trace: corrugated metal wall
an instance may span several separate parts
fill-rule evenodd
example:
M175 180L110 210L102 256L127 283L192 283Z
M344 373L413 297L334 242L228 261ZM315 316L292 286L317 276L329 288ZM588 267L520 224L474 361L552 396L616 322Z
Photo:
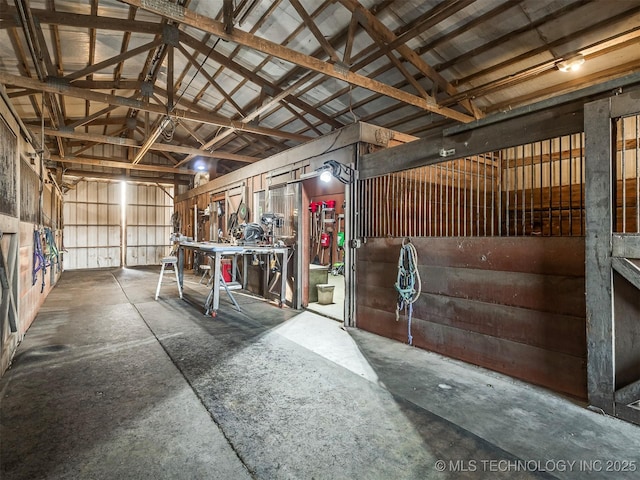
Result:
M117 267L121 265L121 184L111 182L83 180L77 183L76 187L65 194L64 201L64 246L66 250L64 257L64 268L68 270L78 269L108 267Z
M170 250L171 216L173 209L173 187L130 183L125 184L105 181L82 181L78 183L75 189L68 192L64 199L64 242L67 252L64 256L65 270L110 267L118 267L122 265L122 250L126 252L124 265L128 266L157 265ZM122 211L123 199L126 204L125 234L123 237L122 226L123 222ZM124 200L122 188L126 188Z
M160 264L162 257L168 255L170 249L171 217L173 210L173 187L161 187L157 185L128 184L126 190L126 257L125 262L126 266L153 265Z

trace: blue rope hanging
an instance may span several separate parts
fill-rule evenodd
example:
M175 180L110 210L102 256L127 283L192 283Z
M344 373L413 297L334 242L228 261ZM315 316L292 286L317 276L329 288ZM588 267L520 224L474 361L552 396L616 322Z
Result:
M404 310L408 315L408 344L412 345L413 339L411 331L411 326L413 310L413 305L421 294L421 281L417 266L418 262L417 252L414 245L408 239L404 239L402 245L398 262L398 267L397 280L394 286L398 292L398 299L396 311L396 322L399 318L400 310Z
M45 282L46 269L48 265L47 260L43 253L42 246L42 239L41 234L39 230L34 230L34 241L33 258L32 281L32 285L35 285L37 281L37 275L40 270L42 270L42 282L40 294L44 292Z

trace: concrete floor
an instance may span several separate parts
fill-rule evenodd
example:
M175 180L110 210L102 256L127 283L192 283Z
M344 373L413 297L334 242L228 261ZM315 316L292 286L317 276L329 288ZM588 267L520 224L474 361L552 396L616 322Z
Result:
M637 478L640 461L640 428L587 410L565 399L521 382L358 330L343 331L339 323L309 312L281 309L251 296L237 295L243 312L233 310L224 295L216 319L201 315L206 289L193 277L187 277L184 302L178 299L175 283L167 281L157 302L153 298L159 269L122 269L65 272L18 350L13 366L0 381L0 479L274 479L589 478Z

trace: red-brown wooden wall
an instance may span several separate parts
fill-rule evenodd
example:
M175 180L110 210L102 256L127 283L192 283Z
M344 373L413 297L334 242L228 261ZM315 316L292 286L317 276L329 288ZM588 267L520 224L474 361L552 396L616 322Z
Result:
M487 237L465 238L422 237L411 240L417 249L419 269L422 280L422 294L414 306L412 325L413 345L481 366L582 399L586 398L586 325L584 264L585 250L583 237ZM357 327L407 343L407 319L404 312L396 322L395 311L397 296L394 286L401 240L397 238L370 238L357 252Z

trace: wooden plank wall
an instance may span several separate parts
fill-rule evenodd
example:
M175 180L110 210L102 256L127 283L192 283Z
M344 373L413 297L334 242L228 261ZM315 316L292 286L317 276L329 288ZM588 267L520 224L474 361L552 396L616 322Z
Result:
M439 237L411 239L418 251L419 270L422 280L422 294L415 304L412 325L413 345L487 368L582 399L586 398L586 359L584 249L584 237L537 238L533 237L492 237L484 238ZM397 322L395 312L397 295L393 285L397 275L397 261L402 240L398 238L370 238L357 252L357 327L407 343L407 317L403 314Z

